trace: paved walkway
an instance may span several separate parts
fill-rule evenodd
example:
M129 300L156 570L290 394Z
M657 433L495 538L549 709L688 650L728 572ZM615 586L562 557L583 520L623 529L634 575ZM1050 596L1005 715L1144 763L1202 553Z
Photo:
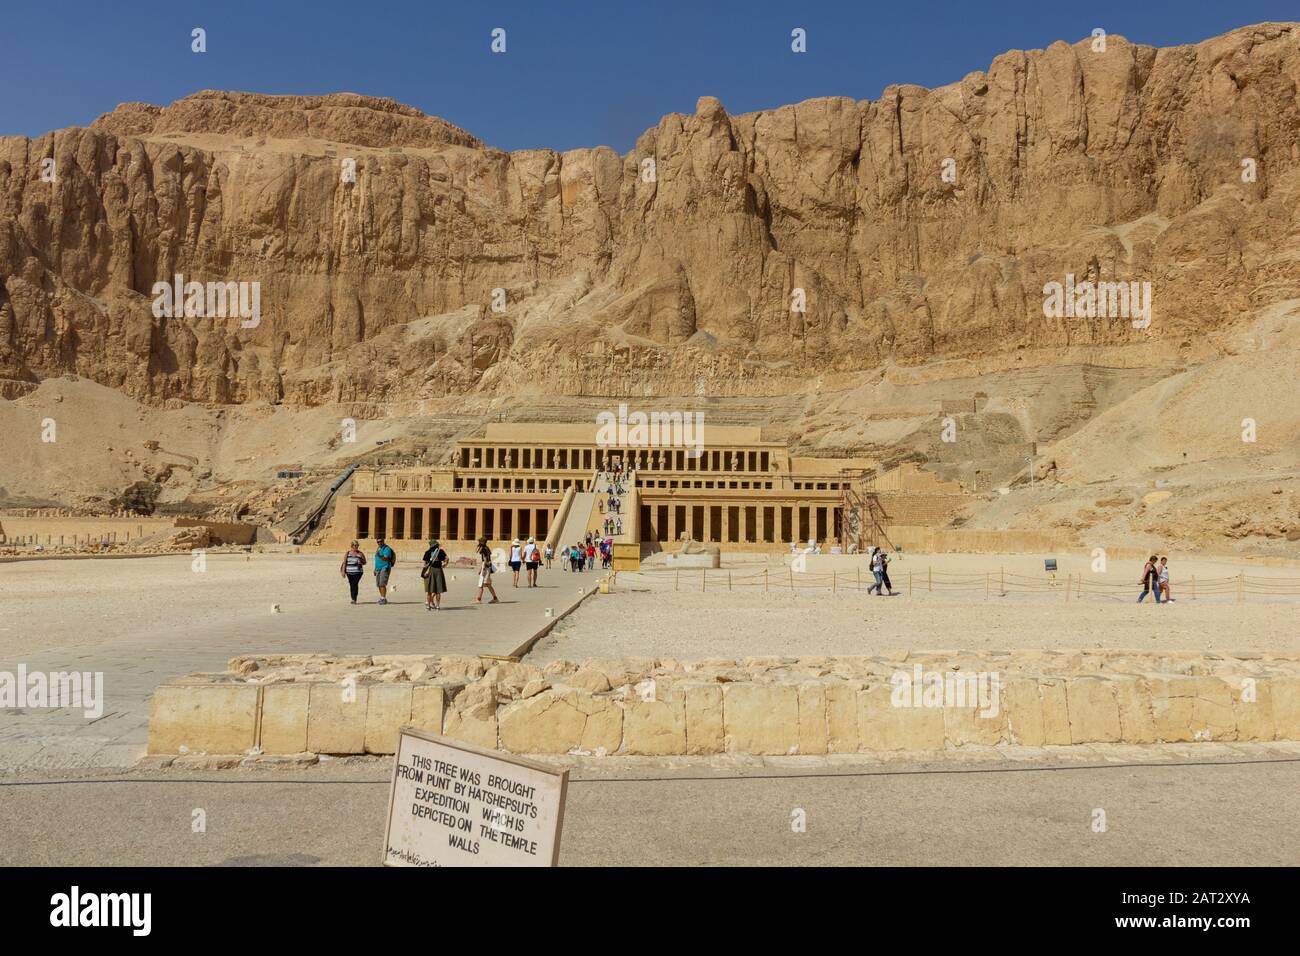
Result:
M472 568L450 568L445 610L425 612L416 555L402 554L388 606L377 606L373 577L362 580L361 603L351 607L334 556L277 554L208 556L204 572L193 572L189 556L107 562L40 562L6 566L0 585L0 603L15 610L0 627L0 671L16 675L20 664L31 674L70 671L103 672L103 715L91 720L81 709L0 709L0 770L130 766L145 752L150 695L161 682L186 673L224 670L230 657L249 653L430 654L508 654L548 623L546 608L559 618L597 585L598 574L542 570L537 589L512 588L509 570L493 577L501 603L475 605L476 575Z
M560 865L852 865L1286 866L1300 862L1300 763L1295 744L1237 745L1198 744L1155 749L1113 764L1109 747L1088 748L1088 763L886 764L866 758L753 758L733 768L686 760L595 758L579 764L570 777L560 853ZM378 866L393 761L376 759L367 762L335 761L295 771L236 770L213 772L127 771L117 779L86 773L26 774L0 781L6 828L24 838L0 841L0 865L331 865ZM194 834L190 823L196 807L205 811L206 831ZM1096 829L1099 809L1105 813L1105 830Z

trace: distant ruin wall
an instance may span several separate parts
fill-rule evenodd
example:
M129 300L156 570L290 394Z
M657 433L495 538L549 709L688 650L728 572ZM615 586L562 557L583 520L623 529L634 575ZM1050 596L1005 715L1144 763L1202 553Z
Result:
M215 522L204 519L176 518L174 527L183 528L202 528L207 531L210 538L215 544L236 545L248 545L254 543L257 537L258 525L239 523Z
M1076 550L1081 546L1074 535L1063 531L1051 530L949 529L888 523L887 532L892 542L906 551L931 554L944 553L985 553L990 554L1043 553Z
M485 670L479 658L382 658L318 658L237 658L231 666L268 683L252 683L235 673L186 677L159 687L152 700L148 753L391 754L401 726L411 725L475 744L514 753L604 755L810 755L869 752L943 752L970 746L1300 740L1300 659L1279 655L1227 661L1190 654L1150 655L1132 651L1086 651L1060 655L961 655L961 674L969 680L998 675L983 699L973 689L965 700L924 697L929 673L952 678L955 655L925 655L898 662L866 658L758 658L685 664L669 659L553 662L541 668L522 663L497 663ZM916 692L901 706L895 675L901 673ZM343 683L343 673L362 674L356 683Z

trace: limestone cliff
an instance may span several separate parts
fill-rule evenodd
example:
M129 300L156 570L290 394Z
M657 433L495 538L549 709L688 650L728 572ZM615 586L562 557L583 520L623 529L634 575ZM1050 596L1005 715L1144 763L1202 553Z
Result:
M1176 365L1216 354L1226 333L1256 309L1300 295L1300 24L1263 24L1190 46L1154 50L1110 36L1102 53L1087 41L1001 55L988 68L943 88L889 87L877 101L828 98L737 117L706 96L692 115L667 115L624 157L607 148L501 153L454 126L392 101L354 95L282 97L207 91L163 107L128 103L84 128L0 140L0 395L20 396L42 378L73 372L155 405L177 400L212 403L378 401L535 387L547 393L765 395L815 390L828 376L957 357L987 369L1095 360L1114 365ZM1043 318L1043 284L1076 278L1151 282L1153 323ZM188 280L260 283L261 321L153 317L153 285L180 273ZM791 310L802 289L807 311Z

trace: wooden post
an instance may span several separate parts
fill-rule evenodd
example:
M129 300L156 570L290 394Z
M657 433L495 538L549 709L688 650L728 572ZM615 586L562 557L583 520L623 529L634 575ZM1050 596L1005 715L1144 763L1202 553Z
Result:
M908 592L909 598L912 594L913 584L913 572L909 570L908 583Z
M702 592L706 591L707 569L702 569Z
M679 590L680 580L680 570L678 569L675 573L675 584L674 591Z
M1004 596L1006 592L1005 587L1004 568L1000 566L1000 594Z
M989 597L990 587L990 573L986 572L986 590L985 597L987 601Z
M763 570L764 593L767 593L769 588L768 569L765 567Z
M789 579L790 587L792 591L794 590L793 577L793 571L791 566L789 573Z
M927 571L927 591L932 592L932 566L928 566Z
M1196 598L1196 581L1194 573L1191 577L1191 596L1194 601Z
M1237 577L1237 603L1240 604L1244 602L1244 574L1239 573Z
M837 573L834 569L832 572L832 592L834 595L837 591Z
M859 565L856 570L856 590L861 590L861 569Z
M732 589L732 575L729 569L727 577L728 583L728 590L731 591Z

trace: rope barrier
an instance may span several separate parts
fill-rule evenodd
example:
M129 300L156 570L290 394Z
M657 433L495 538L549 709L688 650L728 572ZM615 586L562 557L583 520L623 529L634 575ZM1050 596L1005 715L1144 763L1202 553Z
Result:
M626 580L672 581L674 589L707 591L760 588L766 591L819 591L865 593L875 589L874 579L837 571L797 572L787 566L785 575L766 566L751 570L743 569L711 569L673 569L651 568L622 572ZM995 577L993 572L946 572L926 568L923 583L927 592L954 593L985 593L986 599L1017 594L1058 594L1066 598L1072 589L1073 596L1133 602L1141 591L1141 583L1092 579L1084 575L1030 575L999 569ZM1191 577L1190 582L1175 581L1173 587L1189 599L1233 595L1240 603L1247 594L1274 597L1300 596L1300 578L1269 578L1243 575L1208 578ZM909 569L906 580L895 581L895 593L914 590L913 569Z

